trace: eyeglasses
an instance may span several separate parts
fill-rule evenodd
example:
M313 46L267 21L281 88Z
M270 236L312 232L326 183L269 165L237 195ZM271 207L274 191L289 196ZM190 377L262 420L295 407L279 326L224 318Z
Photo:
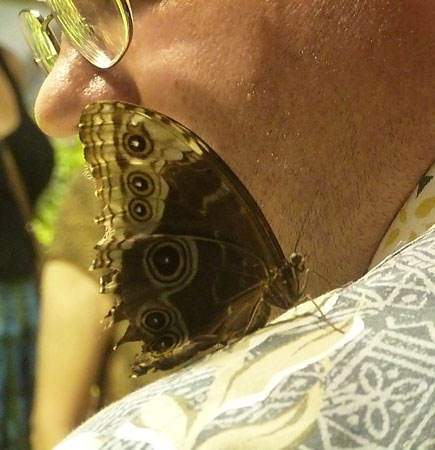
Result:
M19 15L24 36L32 51L36 63L47 73L51 71L59 54L60 40L56 35L53 19L57 22L64 35L79 52L84 57L95 66L102 69L108 68L119 62L129 46L132 36L132 13L129 0L38 0L46 2L53 12L45 18L36 10L22 10Z

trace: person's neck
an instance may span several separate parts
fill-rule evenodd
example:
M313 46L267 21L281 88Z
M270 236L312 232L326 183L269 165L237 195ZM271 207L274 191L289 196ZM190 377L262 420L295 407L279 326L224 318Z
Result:
M425 158L409 155L405 158L399 158L392 153L391 161L369 160L365 166L360 160L334 161L330 159L323 164L317 158L316 165L296 182L294 186L305 186L299 193L293 190L292 195L295 201L285 209L291 212L291 233L288 226L275 228L287 256L294 250L294 244L302 233L298 250L307 257L307 266L315 273L310 276L306 292L313 297L358 278L366 272L370 262L389 226L402 206L416 186L419 180L433 163L435 155L429 155Z

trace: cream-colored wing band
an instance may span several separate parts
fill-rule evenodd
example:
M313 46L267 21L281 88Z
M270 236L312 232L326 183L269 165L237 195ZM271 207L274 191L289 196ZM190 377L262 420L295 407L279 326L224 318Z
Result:
M387 256L407 243L412 241L429 229L435 222L435 163L420 180L417 186L403 206L395 218L384 237L370 264L369 268L374 267Z

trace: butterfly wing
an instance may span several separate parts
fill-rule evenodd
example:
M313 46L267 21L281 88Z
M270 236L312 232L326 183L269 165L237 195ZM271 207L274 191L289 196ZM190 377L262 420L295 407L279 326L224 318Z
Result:
M97 220L105 225L105 235L97 246L98 252L93 267L109 269L102 283L102 291L113 291L118 298L114 314L115 320L129 319L131 325L124 340L141 339L149 353L156 335L148 336L140 325L143 310L154 304L172 308L172 323L177 323L180 338L175 348L179 355L189 355L189 342L225 342L265 323L269 307L257 307L265 295L274 296L266 288L274 272L280 274L281 302L296 303L298 293L295 289L294 273L285 269L286 261L278 242L256 203L238 179L216 154L195 134L170 118L150 110L125 103L104 101L90 105L83 112L80 124L80 137L84 145L85 156L96 183L96 194L104 199L105 207ZM190 277L183 278L176 289L163 277L159 286L152 282L152 259L146 258L161 239L172 242L172 255L176 254L175 248L184 249L180 254L188 255ZM171 257L168 245L167 255L157 253L170 271ZM163 345L160 355L168 353ZM177 356L175 360L182 360L183 356Z
M217 344L223 344L239 338L248 332L264 325L268 319L270 307L266 303L259 309L251 299L261 297L267 275L265 265L254 255L237 246L223 242L190 236L150 235L140 235L124 241L109 250L110 257L121 269L110 272L105 279L105 292L110 292L122 300L113 313L115 321L127 319L130 326L121 342L143 340L143 350L147 355L146 360L154 363L141 369L143 373L162 364L162 356L172 359L176 354L179 361L191 353L191 347L204 348Z
M85 147L85 156L97 185L97 195L101 196L107 205L98 220L106 225L108 238L122 239L141 232L167 234L191 234L237 244L257 254L268 267L281 266L285 261L285 257L260 209L242 184L220 158L198 136L175 121L156 112L125 103L105 101L89 105L81 116L80 137Z

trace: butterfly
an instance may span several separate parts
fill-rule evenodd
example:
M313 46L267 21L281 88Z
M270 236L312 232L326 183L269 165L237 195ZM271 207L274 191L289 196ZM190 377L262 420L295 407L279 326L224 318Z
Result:
M101 292L114 294L115 300L110 315L114 322L128 320L128 328L120 342L142 341L142 353L136 356L132 372L137 376L153 370L165 370L186 362L200 351L226 345L267 324L273 308L286 310L300 302L303 291L301 273L305 271L302 255L295 253L287 260L272 230L254 199L238 178L216 153L198 136L176 121L160 113L131 104L113 101L102 101L86 106L80 120L79 135L84 147L84 154L96 187L96 195L102 199L104 207L96 222L105 225L105 235L96 246L97 254L91 268L106 270L101 279Z

